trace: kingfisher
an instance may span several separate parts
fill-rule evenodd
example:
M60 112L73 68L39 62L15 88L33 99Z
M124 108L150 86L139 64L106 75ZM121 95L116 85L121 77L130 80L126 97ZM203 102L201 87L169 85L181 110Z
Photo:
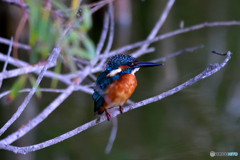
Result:
M107 110L113 107L118 107L122 115L123 112L122 105L127 101L134 91L137 85L137 81L135 75L134 75L140 68L145 67L159 66L163 63L141 62L137 61L137 59L129 55L123 54L116 54L118 55L111 56L104 69L97 78L92 98L94 102L94 115L101 115L104 111L109 122L111 116Z

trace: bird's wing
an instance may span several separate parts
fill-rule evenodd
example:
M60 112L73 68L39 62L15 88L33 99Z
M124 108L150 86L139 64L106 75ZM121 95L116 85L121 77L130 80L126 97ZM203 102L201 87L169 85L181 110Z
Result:
M105 97L104 93L107 88L107 86L113 82L115 80L119 79L119 75L118 75L111 77L107 77L107 76L109 73L109 71L105 71L101 72L96 81L96 86L94 88L94 92L92 98L94 101L94 113L97 114L102 114L102 112L99 113L98 111L101 106L103 105L104 101L104 95Z
M98 109L103 105L104 99L97 91L94 91L94 93L92 97L92 98L94 101L94 112L95 116L97 114L101 114L104 112L98 112Z
M106 89L107 85L111 83L111 79L112 78L106 77L108 73L109 72L104 71L102 72L101 72L96 81L96 86L94 88L94 92L92 98L94 101L94 113L97 114L101 114L103 113L99 113L98 110L103 104L104 102L104 92Z

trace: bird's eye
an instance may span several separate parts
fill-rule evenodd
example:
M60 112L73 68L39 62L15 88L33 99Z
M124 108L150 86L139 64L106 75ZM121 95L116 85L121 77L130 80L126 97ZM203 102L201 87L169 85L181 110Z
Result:
M132 62L128 62L128 66L132 67L133 65L134 67L134 63Z

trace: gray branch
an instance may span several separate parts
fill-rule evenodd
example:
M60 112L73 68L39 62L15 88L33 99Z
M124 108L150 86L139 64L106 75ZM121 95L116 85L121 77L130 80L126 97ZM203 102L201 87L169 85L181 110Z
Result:
M51 63L56 63L56 60L60 52L60 48L58 46L54 48L52 53L50 55L47 62L46 63L41 71L41 72L38 77L35 84L32 89L28 94L21 105L18 107L17 112L15 112L13 116L9 119L7 123L5 123L3 127L0 130L0 135L1 135L7 130L9 126L11 126L14 121L18 118L26 107L30 100L34 94L38 85L39 85L41 81L44 76L44 74L49 67Z
M7 138L1 141L0 142L0 149L4 149L7 150L12 151L15 153L25 154L31 152L42 149L60 142L69 138L77 134L81 133L81 132L90 128L107 120L107 117L104 115L102 116L74 129L66 133L54 138L44 142L37 144L24 147L18 147L10 145L9 144L14 141L13 140L12 138ZM123 108L124 113L148 104L151 103L155 102L167 97L184 89L192 85L198 81L202 80L207 77L215 73L227 65L227 63L231 58L231 53L229 50L227 53L227 58L220 64L217 63L213 65L210 64L205 70L196 76L184 83L172 89L161 94L155 96L136 103L132 105L127 106ZM111 115L111 117L115 117L120 114L121 114L119 110L115 110ZM18 134L8 137L16 137L13 139L17 139L17 136L22 136L20 131ZM25 126L22 130L27 127Z

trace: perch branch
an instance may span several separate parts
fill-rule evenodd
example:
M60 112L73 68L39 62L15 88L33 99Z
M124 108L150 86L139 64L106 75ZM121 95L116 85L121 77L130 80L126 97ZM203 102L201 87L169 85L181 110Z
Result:
M107 120L107 117L104 115L98 118L91 121L70 131L59 136L41 143L24 147L18 147L10 145L11 141L6 141L6 139L11 139L10 136L0 141L0 149L4 149L7 150L12 151L15 153L25 154L34 151L42 149L60 142L73 136L96 125L101 123ZM231 59L231 52L229 51L227 52L227 56L226 58L220 65L217 63L213 65L210 64L205 70L193 78L182 84L170 90L158 95L144 100L136 103L132 105L127 106L123 108L124 113L129 111L140 107L160 100L164 98L180 91L190 86L198 81L202 80L207 77L215 73L225 66L226 66L227 62ZM120 114L120 110L115 110L111 115L111 117L115 117Z

